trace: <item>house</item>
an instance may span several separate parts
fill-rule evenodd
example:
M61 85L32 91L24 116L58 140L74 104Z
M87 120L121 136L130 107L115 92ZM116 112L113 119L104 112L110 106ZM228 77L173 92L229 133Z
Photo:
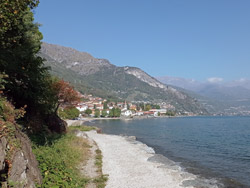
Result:
M124 107L124 103L122 102L118 102L117 105L117 107L122 108Z
M137 109L136 105L130 105L130 110L132 110L136 111Z
M83 112L88 109L88 106L84 104L81 104L76 107L80 112Z
M93 108L94 110L94 104L87 104L88 108L92 110Z
M166 114L167 110L165 109L152 109L150 111L152 112L156 112L162 114Z
M123 116L127 116L125 117L132 116L132 111L130 110L123 110L121 114Z
M154 113L156 112L152 111L147 111L143 112L143 115L148 116L154 116Z
M135 115L138 116L143 116L144 114L144 112L142 111L138 111L138 113L137 111Z
M103 110L103 104L97 104L96 107L96 109Z

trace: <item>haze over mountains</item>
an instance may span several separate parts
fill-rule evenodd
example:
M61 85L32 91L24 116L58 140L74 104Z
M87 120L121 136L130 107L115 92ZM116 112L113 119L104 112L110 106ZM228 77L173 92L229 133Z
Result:
M218 78L211 78L207 80L209 81L204 82L200 82L192 79L188 79L173 77L166 76L164 77L158 77L157 79L162 82L166 84L179 87L193 92L188 92L192 96L196 96L202 103L206 103L207 107L209 106L210 109L216 113L220 113L229 115L238 114L242 115L246 115L250 114L250 80L243 79L227 82L222 81L222 79Z
M52 68L51 69L52 74L60 77L67 81L71 82L78 90L84 93L88 93L105 98L115 98L121 100L135 101L159 103L165 102L167 104L174 106L175 109L180 112L192 112L198 114L206 114L207 110L195 99L191 97L184 92L176 88L164 84L149 75L140 69L135 67L118 67L112 64L107 59L98 59L85 52L80 52L74 49L57 45L43 43L41 49L40 56L48 60L44 63Z

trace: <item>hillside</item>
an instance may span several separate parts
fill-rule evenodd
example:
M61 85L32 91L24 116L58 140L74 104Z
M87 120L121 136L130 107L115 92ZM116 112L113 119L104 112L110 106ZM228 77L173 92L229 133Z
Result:
M51 44L43 43L40 54L40 56L48 60L44 63L52 68L51 69L52 74L61 77L65 80L71 82L80 92L87 93L106 98L110 98L120 100L138 101L145 102L152 102L156 103L165 102L174 106L175 106L176 110L183 112L185 111L203 114L208 112L194 99L183 92L170 86L166 86L140 69L135 67L118 67L112 64L107 59L98 59L85 52L80 52L74 49Z
M201 82L189 79L171 77L167 76L163 77L156 78L163 83L172 85L172 87L175 87L191 96L195 98L208 109L210 113L229 115L250 115L250 98L249 81L245 79L238 80L227 82L217 83L205 82Z

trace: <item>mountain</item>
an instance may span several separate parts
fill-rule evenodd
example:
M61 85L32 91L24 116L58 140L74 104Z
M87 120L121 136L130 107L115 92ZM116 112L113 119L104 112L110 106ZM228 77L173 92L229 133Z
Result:
M46 59L45 65L51 67L51 72L52 74L62 78L67 81L71 82L77 89L83 93L87 93L109 99L124 100L142 102L165 103L174 106L177 111L182 112L192 112L198 114L205 114L208 112L196 100L180 90L164 84L149 75L140 69L135 67L119 67L112 64L107 59L98 59L85 52L80 52L74 49L53 44L43 43L40 52L40 56Z
M234 86L240 86L250 90L250 80L248 79L240 78L242 79L232 81L225 84L230 87L231 85L231 87Z
M199 102L203 104L211 112L219 114L224 114L229 115L233 114L246 115L250 114L250 95L249 84L250 84L249 80L243 79L237 81L213 83L209 82L200 82L193 80L189 79L179 78L166 76L164 77L158 77L157 79L165 84L168 84L185 89L183 91L187 93L191 96L197 98Z
M201 83L193 79L188 79L176 77L164 76L160 77L157 77L156 79L165 84L170 85L176 86L187 90L193 91L197 91L202 85Z

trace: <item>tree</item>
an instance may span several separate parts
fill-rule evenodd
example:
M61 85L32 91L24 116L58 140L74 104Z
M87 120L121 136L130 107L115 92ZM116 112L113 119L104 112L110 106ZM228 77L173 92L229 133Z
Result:
M90 115L92 112L92 110L88 109L87 110L86 109L84 113L88 115Z
M136 104L136 109L138 112L141 108L139 104Z
M107 100L105 103L104 101L103 107L104 109L108 109Z
M100 110L99 109L95 109L95 117L99 117L100 115Z
M52 112L55 104L55 99L51 94L51 86L50 75L47 68L44 66L43 59L36 55L40 49L42 36L39 30L39 25L34 23L33 13L30 11L39 4L39 0L6 0L0 2L0 8L1 12L0 17L0 74L3 73L7 74L8 76L5 80L3 93L12 101L16 108L27 106L26 111L26 117L35 114L48 114Z
M175 116L176 114L176 112L172 111L167 111L166 114L168 116Z
M0 21L0 47L1 49L14 48L21 45L26 40L22 40L28 36L26 36L25 36L30 29L33 29L31 28L27 28L28 25L25 23L27 14L30 14L30 9L34 8L39 4L39 0L6 0L0 2L0 8L1 12ZM29 38L31 37L29 36L27 37Z
M104 117L106 117L108 115L106 110L102 110L101 116Z
M130 109L130 105L128 103L127 105L127 109L129 110Z
M145 111L149 111L151 109L151 105L147 104L145 108Z
M120 117L121 113L121 110L119 108L115 108L114 113L114 117Z
M156 110L157 109L160 109L160 106L159 105L155 105Z
M118 108L113 107L110 111L109 114L110 117L120 117L121 113L121 110Z
M57 98L57 105L55 111L56 112L61 105L65 105L69 106L77 104L79 101L80 103L80 99L79 95L69 83L64 81L65 80L54 79L53 81L52 88L55 93L55 94Z
M76 108L74 106L70 106L63 109L60 109L58 113L61 118L66 119L74 119L78 117L79 117L80 111Z
M114 117L114 109L113 111L114 108L110 110L109 113L109 117Z

